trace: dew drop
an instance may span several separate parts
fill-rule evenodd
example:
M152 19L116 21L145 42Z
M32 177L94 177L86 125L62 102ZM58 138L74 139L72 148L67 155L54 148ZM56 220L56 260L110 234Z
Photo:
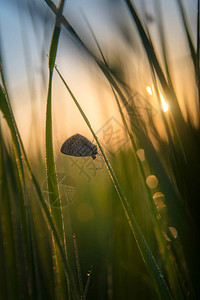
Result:
M162 210L162 209L166 208L166 205L164 203L164 194L160 193L162 192L157 192L153 195L153 199L158 211Z
M87 277L90 277L92 272L92 267L93 269L92 265L91 267L87 274Z
M162 198L163 197L164 199L164 194L160 192L156 192L153 196L153 198L154 200L158 198Z
M173 227L168 227L173 238L176 239L178 237L178 233L176 229Z
M163 234L167 242L171 242L171 239L166 235L168 234L164 233Z
M159 214L157 214L156 217L159 221L161 219L161 215Z
M156 176L154 175L149 175L146 179L146 183L150 189L152 189L156 188L158 184L158 180Z

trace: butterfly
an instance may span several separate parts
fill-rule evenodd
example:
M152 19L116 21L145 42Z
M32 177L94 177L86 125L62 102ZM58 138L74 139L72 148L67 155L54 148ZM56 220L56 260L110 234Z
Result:
M96 159L96 155L98 155L97 148L97 146L95 145L86 138L83 136L77 133L66 140L63 144L60 150L61 152L62 153L66 155L78 157L86 157L90 156L94 159Z

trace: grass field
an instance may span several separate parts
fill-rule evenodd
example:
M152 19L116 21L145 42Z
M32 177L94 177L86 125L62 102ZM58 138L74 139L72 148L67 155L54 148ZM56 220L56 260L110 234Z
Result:
M199 105L200 96L199 49L199 0L196 4L197 14L197 24L194 30L189 26L187 10L182 0L175 1L184 42L189 53L180 66L171 60L171 52L175 54L177 49L169 48L169 39L166 34L167 26L164 22L165 3L155 0L152 16L145 8L145 0L140 11L134 1L122 1L115 5L116 19L110 17L118 34L118 40L111 41L114 51L109 52L101 43L86 16L82 13L87 30L87 38L82 38L63 13L65 1L61 0L57 6L51 0L39 1L26 5L15 2L16 13L22 18L21 11L26 10L26 18L30 18L35 29L38 25L37 14L42 16L41 29L44 34L44 43L48 43L48 52L45 56L44 44L40 49L43 55L39 65L43 81L36 81L35 85L40 92L41 102L45 100L45 108L41 118L33 99L30 106L32 124L25 139L23 129L27 131L27 124L23 116L17 116L18 105L11 99L15 92L11 88L7 64L9 51L2 42L0 48L0 136L0 299L199 299L200 273L199 244L200 222L200 154ZM71 37L80 56L88 62L84 64L96 79L96 92L100 101L92 106L84 102L81 96L84 78L70 86L70 68L63 72L61 56L73 46L64 43L66 34ZM73 131L73 119L79 118L80 130L85 127L92 141L98 148L98 158L66 156L60 153L60 146L57 136L65 135L57 132L64 126L62 122L65 109L69 110L64 119L68 129ZM27 82L31 77L28 40L22 25L21 40L25 50L23 54L27 69ZM98 120L101 111L104 118L97 130L90 119L90 108ZM63 112L58 101L59 96L67 99ZM152 23L157 30L157 39L151 32ZM34 97L34 86L29 83L29 93ZM62 87L64 95L54 94ZM51 25L46 21L51 11ZM41 3L40 12L35 8ZM5 28L1 25L1 36ZM115 7L108 3L108 9ZM46 15L41 12L44 6Z

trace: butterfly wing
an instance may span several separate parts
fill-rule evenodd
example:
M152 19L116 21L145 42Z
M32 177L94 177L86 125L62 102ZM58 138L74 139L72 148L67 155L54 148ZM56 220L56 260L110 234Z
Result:
M76 134L66 140L63 144L61 148L61 152L64 154L71 156L81 157L85 157L94 155L94 147L97 147L91 143L88 139L83 136L79 134Z

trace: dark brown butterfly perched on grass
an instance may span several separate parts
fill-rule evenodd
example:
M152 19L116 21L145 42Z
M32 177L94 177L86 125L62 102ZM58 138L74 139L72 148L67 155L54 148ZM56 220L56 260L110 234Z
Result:
M97 146L92 143L86 138L83 136L79 134L75 134L66 140L63 144L60 151L62 153L66 155L78 157L86 157L91 156L94 160L98 154L97 150Z

